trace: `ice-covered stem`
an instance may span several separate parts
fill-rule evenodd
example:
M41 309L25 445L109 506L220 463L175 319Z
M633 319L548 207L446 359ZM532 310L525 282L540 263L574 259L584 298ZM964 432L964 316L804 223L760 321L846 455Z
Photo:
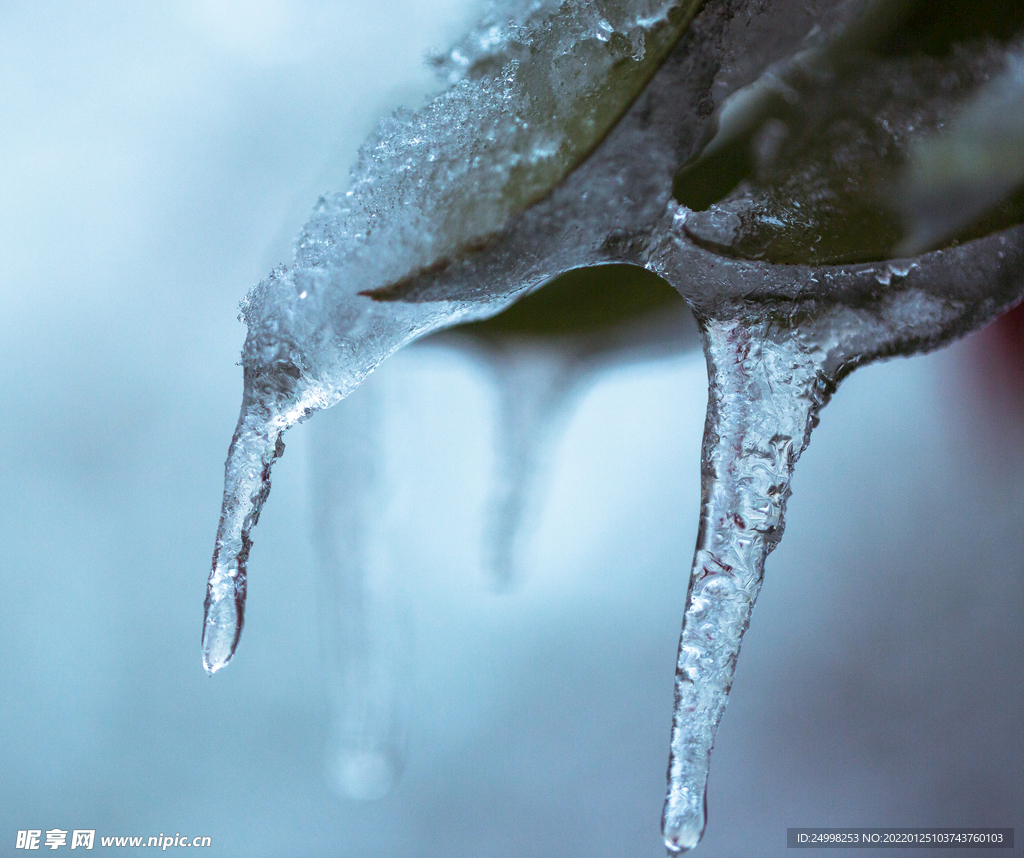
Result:
M702 508L678 656L667 796L663 816L663 833L669 854L679 854L695 847L703 835L706 818L706 790L711 750L732 684L739 648L762 582L765 559L781 539L793 467L807 444L815 418L833 386L823 371L823 354L764 319L704 320L702 327L709 378L709 397L702 453Z
M282 455L285 446L281 438L284 426L277 420L272 398L267 396L257 373L247 370L241 411L225 465L225 487L210 576L208 580L202 641L204 668L211 675L227 665L233 656L242 630L246 596L246 564L251 546L250 532L255 526L270 490L270 470L274 461Z

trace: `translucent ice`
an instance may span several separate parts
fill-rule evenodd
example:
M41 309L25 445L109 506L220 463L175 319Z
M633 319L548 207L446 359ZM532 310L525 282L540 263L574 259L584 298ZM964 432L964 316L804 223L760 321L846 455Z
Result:
M707 423L702 458L702 510L677 665L668 794L662 827L670 851L684 851L698 844L705 824L705 789L714 734L723 713L733 677L740 643L762 583L765 557L781 539L793 467L808 442L813 420L829 395L833 382L824 370L829 344L803 340L768 320L748 321L741 318L709 321L705 327L705 342L711 377Z
M709 756L767 557L781 536L794 463L806 445L818 412L845 374L874 359L932 349L985 323L1018 301L1024 289L1024 214L1015 199L957 224L938 249L911 257L903 243L916 222L896 192L939 131L968 123L987 80L1007 80L1008 104L1018 104L1015 65L1024 29L1018 2L915 3L908 0L706 0L695 15L692 3L572 3L506 6L505 23L493 20L437 64L453 88L420 110L386 121L363 149L348 192L322 198L300 241L293 267L279 269L251 292L242 310L250 330L243 353L245 388L239 425L228 454L224 504L207 599L204 658L211 673L227 664L237 644L244 608L246 558L284 429L347 395L387 354L427 332L493 316L564 270L612 261L642 266L662 277L684 297L700 323L711 382L702 474L702 510L679 653L664 832L670 852L689 850L702 836ZM945 190L944 206L968 208L965 192Z

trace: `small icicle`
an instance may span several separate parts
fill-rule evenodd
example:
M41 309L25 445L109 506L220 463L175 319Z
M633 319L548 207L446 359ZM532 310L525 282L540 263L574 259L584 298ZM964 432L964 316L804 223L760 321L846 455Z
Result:
M547 472L556 439L577 396L602 373L614 367L660 359L697 347L699 340L692 313L677 291L660 278L634 265L619 264L570 270L492 319L444 332L434 342L447 342L480 358L495 381L498 398L495 446L496 476L487 512L485 542L492 583L501 591L515 583L522 538L530 531L533 490L539 476Z
M270 489L270 470L273 462L283 454L282 428L275 425L270 407L255 392L248 373L240 417L229 450L225 468L225 489L211 572L208 580L202 641L203 663L208 674L212 675L227 665L233 656L243 627L246 595L246 564L251 545L250 532L256 524Z
M320 417L310 428L313 521L312 539L320 575L320 619L325 652L326 686L331 698L332 734L325 764L330 785L349 798L372 801L388 794L396 785L404 765L409 654L408 629L401 616L400 593L389 554L387 517L390 495L381 437L386 426L379 377L373 377L343 402Z
M694 848L702 837L706 820L706 789L712 745L732 684L739 648L762 582L765 558L780 541L794 464L807 445L813 422L833 386L822 369L824 355L788 331L774 330L770 319L706 320L703 332L709 375L709 399L702 454L702 511L678 656L667 796L663 816L663 831L668 852L676 855Z
M485 537L492 585L501 592L513 586L516 580L517 548L523 534L529 531L527 516L533 487L538 474L542 473L555 434L575 388L578 357L573 351L523 343L510 343L494 352L490 364L495 379L499 399L496 429L496 475L489 511L488 533Z

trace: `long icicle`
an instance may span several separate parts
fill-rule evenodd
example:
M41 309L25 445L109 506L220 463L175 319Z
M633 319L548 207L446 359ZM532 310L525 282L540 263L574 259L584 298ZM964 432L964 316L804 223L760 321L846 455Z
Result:
M793 467L807 444L816 415L833 387L823 370L823 355L787 330L774 329L769 320L705 320L702 325L709 376L709 398L702 453L702 510L678 655L667 796L663 816L664 841L670 854L684 853L699 843L706 823L706 789L712 745L733 681L737 657L762 582L765 559L781 539Z
M255 526L270 490L270 472L273 462L283 454L282 428L273 418L272 400L259 385L254 385L252 375L247 372L240 416L229 450L225 468L225 490L204 608L205 615L202 639L203 665L210 676L226 666L233 656L243 627L247 580L246 565L251 545L250 533Z

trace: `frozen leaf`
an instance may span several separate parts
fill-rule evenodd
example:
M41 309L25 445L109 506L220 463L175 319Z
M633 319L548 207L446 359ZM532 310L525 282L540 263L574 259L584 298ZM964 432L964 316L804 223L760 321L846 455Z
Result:
M929 3L898 0L707 0L702 5L568 1L506 7L509 24L491 21L439 64L453 87L421 110L386 121L363 149L349 191L322 198L300 241L293 266L279 269L251 292L242 310L250 330L243 353L245 380L242 411L227 463L224 504L207 599L204 658L211 673L231 659L241 627L250 540L286 428L346 396L388 353L433 330L490 317L567 269L612 262L640 265L664 278L685 298L700 324L709 368L710 396L703 455L702 516L678 660L668 793L663 825L670 852L694 847L704 828L704 796L710 751L768 554L781 536L793 469L824 404L846 373L875 359L933 349L989 321L1019 300L1024 289L1024 233L1018 207L981 207L958 222L944 247L907 257L900 187L909 164L926 164L943 128L960 140L994 118L987 79L1008 80L1009 104L1018 98L1014 65L1024 29L1017 3ZM1011 193L1019 159L1009 145L998 161L1003 191ZM1008 119L1005 140L1019 140L1019 128ZM911 242L922 240L912 218Z
M533 249L533 278L510 276L481 280L441 302L383 305L366 297L387 288L397 293L453 271L489 264L487 250L509 231L514 216L541 200L602 140L659 67L692 16L698 0L587 3L570 0L546 8L516 7L519 21L488 45L493 64L464 79L415 113L405 111L386 121L362 148L348 191L323 197L299 240L294 265L278 269L251 291L242 308L249 332L243 351L245 386L242 411L226 464L226 491L206 601L203 662L212 674L233 656L243 622L250 534L269 489L270 465L281 453L280 433L306 416L343 398L386 356L424 333L471 318L492 315L561 267Z

